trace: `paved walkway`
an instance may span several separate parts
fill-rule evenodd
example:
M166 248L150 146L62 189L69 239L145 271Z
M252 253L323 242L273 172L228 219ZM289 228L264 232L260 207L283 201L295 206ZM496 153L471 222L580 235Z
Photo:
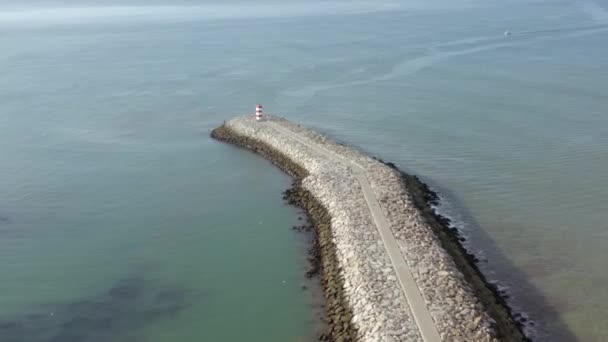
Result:
M395 270L400 283L422 337L425 342L440 342L441 338L438 331L405 259L402 253L370 184L367 176L363 167L356 163L336 153L325 148L321 145L309 140L286 128L275 122L267 121L266 123L281 132L318 153L343 164L349 167L360 184L363 194L371 213L375 224L381 237L392 264Z

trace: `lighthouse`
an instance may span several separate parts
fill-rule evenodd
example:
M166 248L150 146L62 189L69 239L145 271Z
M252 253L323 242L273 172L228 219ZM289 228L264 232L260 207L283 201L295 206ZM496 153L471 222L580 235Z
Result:
M257 104L256 107L256 120L259 121L261 120L263 116L262 109L263 108L261 104Z

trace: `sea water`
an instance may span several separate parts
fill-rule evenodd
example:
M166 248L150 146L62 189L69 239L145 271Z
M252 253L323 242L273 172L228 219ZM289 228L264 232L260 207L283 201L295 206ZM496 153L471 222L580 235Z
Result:
M300 213L282 202L281 191L290 186L290 179L258 156L211 140L207 132L233 115L252 114L259 101L265 109L314 128L421 176L443 196L441 211L450 216L468 239L467 246L478 254L487 277L508 289L511 305L530 319L527 331L545 341L601 341L608 335L603 319L608 313L608 227L606 218L608 187L608 4L604 1L472 1L351 2L341 1L196 2L132 1L124 3L40 1L25 5L11 1L0 2L0 340L37 341L297 341L312 340L319 327L319 290L305 278L307 237L291 231Z

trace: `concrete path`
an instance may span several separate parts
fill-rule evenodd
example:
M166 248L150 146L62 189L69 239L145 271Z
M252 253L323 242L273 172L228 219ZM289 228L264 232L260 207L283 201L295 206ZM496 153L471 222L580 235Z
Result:
M358 181L375 223L400 283L422 337L425 342L438 342L442 341L438 331L405 259L396 240L376 197L363 167L351 160L345 158L336 153L325 148L321 145L309 140L286 128L275 122L267 121L265 123L318 153L345 165L349 167Z

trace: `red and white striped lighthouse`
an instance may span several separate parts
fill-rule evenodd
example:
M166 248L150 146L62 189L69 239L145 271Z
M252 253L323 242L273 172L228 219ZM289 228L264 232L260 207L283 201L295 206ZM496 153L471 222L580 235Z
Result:
M263 115L262 111L262 107L263 108L261 104L257 104L256 107L256 120L259 121L261 120Z

